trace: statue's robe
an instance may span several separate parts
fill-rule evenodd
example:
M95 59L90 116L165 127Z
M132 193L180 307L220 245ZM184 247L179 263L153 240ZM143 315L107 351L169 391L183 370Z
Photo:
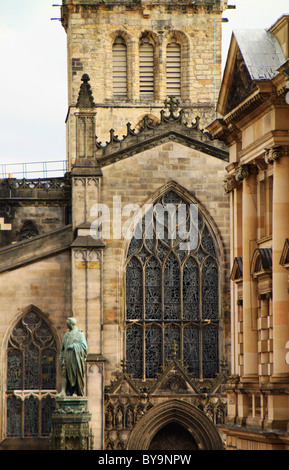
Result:
M64 336L60 357L60 361L65 370L67 380L66 391L67 395L71 395L84 396L84 383L85 361L87 354L87 344L82 330L75 328L72 330L67 330Z

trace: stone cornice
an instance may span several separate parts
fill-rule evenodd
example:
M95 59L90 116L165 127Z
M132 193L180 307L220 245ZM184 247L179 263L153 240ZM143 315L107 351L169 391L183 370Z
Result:
M111 0L107 1L103 0L63 0L61 11L61 23L65 30L67 30L69 21L69 16L72 14L100 10L109 10L111 11L115 9L119 12L120 5L125 10L135 10L140 12L145 11L150 11L160 7L166 9L170 12L175 11L179 11L184 12L185 8L187 13L195 14L200 13L219 15L221 15L226 8L221 0L195 0L193 4L191 0L182 0L177 2L173 1L163 0L154 1L148 0Z
M222 117L215 120L210 125L206 127L206 130L211 133L213 137L220 140L229 145L241 139L241 127L243 126L244 122L250 120L257 113L259 114L264 111L271 105L282 105L285 101L285 97L276 91L272 90L272 86L270 83L258 84L258 89L253 93L239 105L230 112Z
M271 165L280 160L280 158L289 156L289 145L272 145L271 147L265 148L263 153L256 158L254 158L247 163L234 162L226 167L227 172L229 173L227 177L224 181L224 189L226 193L228 193L235 189L240 189L242 181L251 175L256 174L260 171L267 169L269 165Z
M259 89L253 93L239 105L233 110L229 113L223 118L225 124L228 126L233 124L236 125L245 118L248 118L248 115L252 113L256 109L258 108L264 103L271 97L271 93L269 92L260 93Z

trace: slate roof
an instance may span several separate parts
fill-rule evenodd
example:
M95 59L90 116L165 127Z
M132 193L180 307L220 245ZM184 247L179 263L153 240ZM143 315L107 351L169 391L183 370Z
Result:
M270 31L262 30L234 30L234 35L252 80L269 80L273 78L278 74L277 70L286 60L286 59L278 42L274 35Z

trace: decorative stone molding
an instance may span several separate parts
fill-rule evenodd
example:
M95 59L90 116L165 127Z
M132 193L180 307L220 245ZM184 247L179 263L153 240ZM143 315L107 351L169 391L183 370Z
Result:
M253 254L251 264L251 273L252 277L258 281L258 292L259 300L264 300L272 296L272 248L256 248Z
M267 164L272 164L277 161L283 156L287 155L288 157L289 151L289 147L283 146L273 146L273 147L265 149L265 154L264 159Z
M152 119L149 115L145 115L138 124L136 129L132 129L131 123L127 123L127 134L120 139L114 134L115 130L111 129L110 134L110 140L104 145L100 142L96 143L97 150L95 156L100 167L102 167L144 151L171 140L182 143L188 146L204 153L226 161L229 159L229 154L223 143L213 140L208 131L200 128L200 119L198 115L194 122L188 123L183 108L176 115L172 110L174 103L169 105L167 101L167 107L170 106L169 112L163 109L160 112L160 117L159 121Z
M112 381L110 386L105 386L105 449L118 449L121 441L130 450L135 445L134 440L137 436L138 423L150 423L146 418L156 406L162 402L161 409L167 409L167 420L171 412L171 420L181 423L182 418L176 420L177 409L171 408L170 403L183 404L184 408L193 413L197 413L201 420L205 421L210 418L213 430L217 424L224 424L226 413L226 405L223 399L222 392L226 379L226 364L220 363L221 373L213 380L200 381L191 377L188 373L182 362L176 359L172 359L155 380L145 383L132 377L126 370L126 361L122 363L123 372L115 371L116 380ZM158 418L151 425L157 426Z
M234 260L230 278L233 281L242 281L243 275L243 262L242 257L235 257Z
M228 193L235 189L239 189L241 186L240 182L235 179L237 178L233 175L229 175L224 181L224 189L226 193Z
M243 164L238 167L237 167L236 171L235 176L236 181L242 181L247 178L250 174L250 172L249 165Z
M242 182L243 180L247 178L251 175L257 174L258 170L258 168L256 165L252 164L241 164L236 168L235 177L236 181Z
M52 190L61 190L65 189L66 181L65 177L61 177L59 178L53 178L45 179L47 178L28 179L24 178L19 180L12 178L4 179L0 180L0 188L12 190L13 189L29 190L27 191L36 190L41 190L45 191Z
M93 450L94 441L94 437L90 428L89 424L91 417L87 407L87 397L65 397L64 399L56 398L56 408L52 416L52 430L50 438L51 440L51 450Z
M280 260L280 264L286 269L289 269L289 239L288 237L285 241Z
M264 156L256 158L256 160L254 160L254 163L260 171L263 171L267 169L267 162L265 160Z
M83 261L92 262L99 261L101 260L101 256L98 250L96 249L88 249L82 248L84 249L74 249L74 260L77 261Z
M172 399L158 405L149 410L140 420L134 428L127 442L126 449L132 450L147 449L153 436L163 427L167 424L173 421L182 425L185 429L189 428L193 438L197 445L198 449L203 450L223 450L223 444L217 429L209 417L208 417L199 409L195 406L177 399Z
M86 181L85 177L74 177L73 180L73 184L76 186L83 186L85 185L85 181Z

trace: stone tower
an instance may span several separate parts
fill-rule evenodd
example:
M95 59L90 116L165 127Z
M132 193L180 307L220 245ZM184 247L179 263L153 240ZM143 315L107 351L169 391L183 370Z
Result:
M68 100L69 110L67 118L68 161L73 163L76 157L75 152L76 125L75 114L81 78L84 73L88 74L96 106L96 134L99 140L106 143L112 124L115 130L121 137L126 131L126 125L129 120L135 128L145 115L149 115L155 121L159 121L159 112L167 98L172 95L176 97L188 118L199 115L203 127L215 118L215 105L221 78L221 33L222 13L227 6L225 0L184 0L176 2L168 0L160 0L156 2L140 0L109 1L89 0L63 0L62 13L62 22L67 34L68 68Z
M188 412L195 431L189 437L190 445L199 448L219 448L222 444L215 427L210 428L208 417L216 424L224 420L225 410L221 389L224 381L222 358L229 357L229 326L226 315L228 273L227 268L228 201L222 186L228 157L227 148L202 130L215 116L215 101L220 83L221 55L221 23L225 2L219 0L185 1L177 2L119 1L65 0L62 7L62 23L67 33L68 53L68 76L67 157L72 186L72 227L75 238L71 246L71 302L73 314L86 333L88 347L86 388L96 449L148 448L157 431L160 415L163 419L160 429L162 442L167 440L167 432L175 440L177 436L170 424L189 430L184 416ZM171 252L171 259L163 259L155 237L149 251L127 236L124 219L114 217L118 210L116 199L126 208L132 204L137 207L136 217L142 217L147 204L166 201L199 204L199 232L205 251L198 245L197 254L187 270L175 247L164 247L166 255ZM99 204L104 204L106 221L113 222L113 229L92 239L90 230L96 216L94 208ZM187 292L190 312L186 318L186 304L179 299L185 297L187 282L196 293L195 303L192 292ZM196 314L198 326L192 323L193 304L203 313ZM205 385L209 398L202 402L202 391ZM172 345L177 342L176 359L171 354ZM164 277L169 276L171 288L165 288ZM186 445L185 435L174 447ZM180 397L186 401L187 412L183 407ZM174 269L167 270L170 262L175 263ZM191 367L188 377L183 367ZM192 373L200 382L192 383ZM149 319L149 312L155 308L156 312ZM196 282L192 279L197 265ZM142 433L142 426L148 426L146 432ZM204 427L208 429L204 435L200 432ZM143 434L145 441L138 441Z

